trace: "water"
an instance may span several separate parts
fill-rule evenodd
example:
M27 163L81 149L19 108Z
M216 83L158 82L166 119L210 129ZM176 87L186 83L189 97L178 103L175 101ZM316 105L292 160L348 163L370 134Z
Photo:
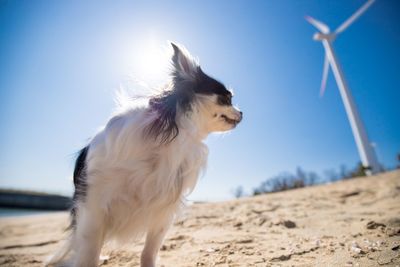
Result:
M16 217L30 215L44 214L52 212L53 211L41 210L23 209L4 208L0 208L0 218L9 217Z

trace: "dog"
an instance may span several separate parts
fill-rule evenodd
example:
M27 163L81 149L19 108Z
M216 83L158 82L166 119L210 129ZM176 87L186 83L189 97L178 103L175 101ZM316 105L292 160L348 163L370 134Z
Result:
M49 260L48 265L67 264L76 267L97 267L103 243L108 241L131 242L146 235L145 244L141 256L141 267L154 267L159 250L166 232L184 205L185 197L192 192L199 176L206 166L208 149L203 141L211 132L224 132L234 129L242 119L242 112L232 105L232 93L220 82L204 73L198 63L183 46L171 42L172 50L170 81L160 93L149 97L144 104L131 103L119 109L108 122L80 152L76 160L73 178L75 187L71 212L70 235L61 249Z

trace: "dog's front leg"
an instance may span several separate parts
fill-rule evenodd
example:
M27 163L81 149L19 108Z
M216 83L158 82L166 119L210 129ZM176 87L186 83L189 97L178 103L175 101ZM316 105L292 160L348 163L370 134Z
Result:
M146 239L145 246L141 255L141 267L155 267L156 260L158 252L162 244L162 242L172 222L172 218L168 217L158 221L156 225L152 226L147 233Z

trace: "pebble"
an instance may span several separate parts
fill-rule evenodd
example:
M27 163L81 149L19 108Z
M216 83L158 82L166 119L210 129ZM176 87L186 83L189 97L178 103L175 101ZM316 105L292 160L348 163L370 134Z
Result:
M239 227L243 225L243 223L242 222L238 222L234 224L234 227Z
M296 223L290 220L286 220L282 222L285 227L290 228L296 228Z
M369 221L366 226L367 229L375 229L379 227L381 227L385 228L386 226L386 225L382 223L378 223L374 221Z

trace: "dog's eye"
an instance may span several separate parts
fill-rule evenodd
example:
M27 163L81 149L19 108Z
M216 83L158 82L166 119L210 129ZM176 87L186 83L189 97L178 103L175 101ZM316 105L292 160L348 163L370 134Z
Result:
M222 96L222 95L218 97L218 104L223 105L232 105L232 96L230 95L226 95Z

